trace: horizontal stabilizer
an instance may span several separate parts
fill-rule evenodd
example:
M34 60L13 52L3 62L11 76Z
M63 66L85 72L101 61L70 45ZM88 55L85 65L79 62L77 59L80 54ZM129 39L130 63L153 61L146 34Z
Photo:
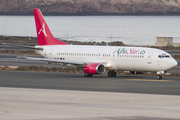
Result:
M43 48L37 47L39 48L31 46L26 46L14 44L6 43L1 43L4 45L14 46L19 47L31 49L38 50L43 50Z

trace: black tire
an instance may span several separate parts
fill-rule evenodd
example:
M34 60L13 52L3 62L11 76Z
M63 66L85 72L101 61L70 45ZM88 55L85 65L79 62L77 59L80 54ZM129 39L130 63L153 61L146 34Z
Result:
M92 77L93 75L94 74L90 74L84 73L84 76L87 77Z
M84 77L87 77L89 75L86 73L84 73Z
M93 74L88 74L88 77L93 77Z
M117 74L113 69L113 71L109 71L108 73L108 77L116 77L116 73Z
M157 75L157 79L162 79L162 75Z
M113 72L113 77L116 77L116 73L117 74L114 70Z
M109 71L108 73L108 77L112 77L112 71Z

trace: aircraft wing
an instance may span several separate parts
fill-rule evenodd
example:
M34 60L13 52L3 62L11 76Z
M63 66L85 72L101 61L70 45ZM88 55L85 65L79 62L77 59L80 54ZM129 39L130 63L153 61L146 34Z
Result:
M95 63L93 62L87 62L89 63L84 62L70 61L62 60L52 59L42 58L28 57L22 57L28 59L29 60L44 61L48 63L46 64L55 63L62 63L64 65L70 64L75 66L79 68L82 68L86 65L91 63ZM105 67L107 67L107 62L101 62L99 63L104 64Z
M81 65L85 65L85 63L83 62L70 61L60 60L53 59L41 58L27 57L23 57L30 60L44 61L51 63L63 63L68 64Z

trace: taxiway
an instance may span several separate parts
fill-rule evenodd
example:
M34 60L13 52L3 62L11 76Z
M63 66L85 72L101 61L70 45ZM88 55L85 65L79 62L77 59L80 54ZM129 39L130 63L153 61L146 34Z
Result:
M106 75L100 76L102 75L96 75L91 78L87 78L82 75L84 74L68 73L58 73L36 72L31 72L11 71L0 71L0 77L1 75L0 83L0 87L8 87L23 88L27 88L48 89L69 90L87 91L91 91L112 92L137 93L150 94L154 94L175 95L180 95L180 79L177 77L163 77L163 80L157 80L155 76L148 76L126 75L118 75L118 76L114 78L110 78Z

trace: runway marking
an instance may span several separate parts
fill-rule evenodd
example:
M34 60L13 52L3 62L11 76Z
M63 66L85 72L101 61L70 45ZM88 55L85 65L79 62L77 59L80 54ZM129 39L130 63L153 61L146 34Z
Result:
M125 80L138 81L151 81L164 82L170 82L174 80L158 80L146 79L127 79Z

